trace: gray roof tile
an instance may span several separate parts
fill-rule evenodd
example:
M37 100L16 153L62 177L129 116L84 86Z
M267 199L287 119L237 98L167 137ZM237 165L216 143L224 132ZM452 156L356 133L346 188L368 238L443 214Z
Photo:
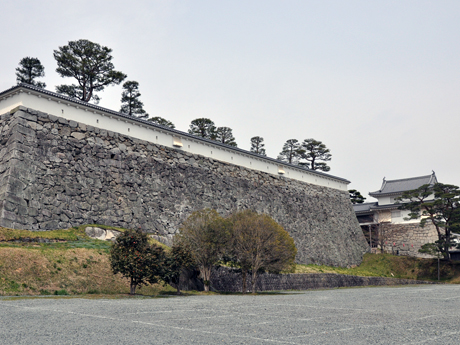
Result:
M355 212L370 212L372 206L377 206L377 202L367 202L369 203L353 204L353 208Z
M389 180L383 180L382 186L379 191L369 193L370 196L381 196L387 194L396 194L411 190L416 189L425 184L432 184L437 183L437 179L434 172L430 175L428 175L410 178L403 179Z

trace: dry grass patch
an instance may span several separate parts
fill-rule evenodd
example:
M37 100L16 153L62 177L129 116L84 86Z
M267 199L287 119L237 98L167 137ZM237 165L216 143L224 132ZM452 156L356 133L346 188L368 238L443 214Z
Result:
M129 293L129 287L128 280L118 275L113 274L110 267L109 257L104 251L79 248L74 249L34 248L11 248L5 247L0 249L0 295L27 295L50 294L89 294L93 293L108 294L122 294ZM148 295L156 295L171 288L165 288L160 285L143 287L140 293Z

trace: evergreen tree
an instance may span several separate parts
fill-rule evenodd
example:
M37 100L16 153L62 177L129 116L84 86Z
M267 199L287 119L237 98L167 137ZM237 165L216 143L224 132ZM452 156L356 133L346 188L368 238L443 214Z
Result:
M161 117L160 117L156 116L158 117L149 118L148 121L150 121L156 124L163 125L161 126L169 127L173 129L175 128L175 126L172 122Z
M364 202L366 198L362 196L360 192L354 189L350 190L349 189L349 194L352 204L359 204Z
M321 170L326 172L330 170L330 167L324 162L330 161L331 157L330 150L320 141L312 139L305 139L302 144L299 152L300 158L305 160L308 162L301 162L300 165L304 165L312 170Z
M298 162L300 154L300 145L297 139L290 139L286 141L286 142L283 146L282 150L278 156L278 160L292 164L298 164Z
M54 50L54 56L58 65L56 72L62 77L71 77L76 79L78 85L60 85L56 87L56 92L87 102L93 100L96 104L101 99L94 93L101 91L107 86L121 83L127 77L123 73L115 70L112 62L111 49L85 39L81 39L77 41L71 41L66 45Z
M177 294L181 294L180 287L180 278L183 271L189 269L194 269L194 264L193 259L191 254L186 247L178 243L174 243L170 251L166 254L164 274L162 277L163 281L170 284L174 284L177 290Z
M149 283L157 283L165 273L164 266L165 258L165 254L163 250L160 246L149 244L147 235L139 230L126 230L117 238L110 251L110 261L112 270L114 274L120 273L130 280L130 294L134 296L136 288Z
M20 60L19 65L16 69L16 75L18 84L25 83L36 86L40 88L45 88L46 84L43 82L35 81L35 78L45 77L44 67L38 58L25 57Z
M139 118L148 118L148 115L143 108L143 103L138 99L141 95L138 89L138 82L134 81L128 81L123 84L123 89L122 96L121 100L122 104L120 112L133 116L137 116Z
M251 138L251 146L250 151L257 154L264 156L266 156L266 152L264 146L265 146L263 137L256 136Z
M191 122L190 127L188 131L190 134L198 136L209 139L214 139L215 137L215 133L216 129L214 123L214 122L207 118L197 118Z
M235 139L232 133L232 129L228 127L218 127L215 132L214 136L214 140L221 142L221 143L236 147L237 145L235 141Z
M408 219L420 219L420 226L423 227L430 222L435 226L438 237L437 245L446 259L450 260L450 249L454 244L455 237L454 232L460 231L460 219L459 215L460 205L460 187L453 185L437 183L433 185L426 184L414 190L403 192L401 197L397 198L402 204L400 209L410 210Z

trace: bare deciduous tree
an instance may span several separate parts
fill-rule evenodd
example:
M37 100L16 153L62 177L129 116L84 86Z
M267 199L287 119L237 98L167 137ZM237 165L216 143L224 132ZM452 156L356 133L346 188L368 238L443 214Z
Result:
M182 225L180 229L180 233L177 237L177 241L189 251L193 258L193 262L197 265L204 282L205 291L209 291L212 267L220 260L224 252L225 246L229 238L229 221L223 218L214 210L208 209L204 209L191 214Z
M252 272L252 293L256 292L257 279L259 271L266 271L278 273L284 270L290 270L293 266L297 250L295 246L294 241L284 229L274 220L269 216L265 214L259 214L250 210L245 210L231 215L232 225L232 238L230 247L230 251L236 262L242 268L243 288L243 293L246 293L246 277L249 270Z

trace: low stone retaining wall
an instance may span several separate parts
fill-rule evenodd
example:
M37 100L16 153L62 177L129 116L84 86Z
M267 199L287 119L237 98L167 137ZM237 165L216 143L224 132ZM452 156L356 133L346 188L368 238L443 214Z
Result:
M259 275L257 283L257 291L303 290L332 288L345 287L372 286L387 286L417 284L433 284L433 282L403 279L380 277L366 277L327 273L301 274L272 274L264 273ZM212 271L212 289L219 291L236 292L242 292L242 280L241 273L237 270L233 270L222 267ZM250 279L248 276L247 286L249 291L252 290Z

